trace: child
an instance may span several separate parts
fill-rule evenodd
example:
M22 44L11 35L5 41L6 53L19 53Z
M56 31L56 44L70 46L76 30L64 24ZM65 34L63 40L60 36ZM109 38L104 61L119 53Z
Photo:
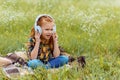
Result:
M28 48L27 53L28 53L28 58L25 53L27 52L18 52L11 53L4 57L0 57L0 66L4 66L16 63L19 63L21 65L26 65L27 63L28 67L35 68L39 66L41 66L47 69L52 68L56 68L60 67L69 62L69 64L75 60L76 60L76 59L68 54L62 49L60 49L62 48L57 46L59 46L58 43L57 39L58 37L56 32L56 28L54 20L52 17L46 14L41 14L43 15L39 15L36 19L34 27L32 28L28 44ZM77 58L77 62L83 66L81 67L84 67L86 63L85 60L86 59L82 56ZM29 58L29 60L26 64L26 62Z
M34 27L32 28L28 44L28 56L30 60L27 63L28 67L35 68L39 66L41 66L47 69L50 68L57 68L62 66L67 63L68 63L68 56L62 55L61 54L58 43L58 37L56 31L56 26L54 20L51 16L46 14L41 14L43 15L39 15L36 19Z

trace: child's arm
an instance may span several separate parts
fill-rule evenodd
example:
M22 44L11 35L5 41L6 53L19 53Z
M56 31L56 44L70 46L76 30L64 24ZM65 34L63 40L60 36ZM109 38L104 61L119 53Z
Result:
M30 56L31 59L36 59L38 54L39 47L40 43L40 34L41 33L35 32L35 39L36 39L34 48L31 53Z
M55 32L53 35L54 46L53 55L54 57L58 57L60 54L60 50L58 44L57 38L57 34Z

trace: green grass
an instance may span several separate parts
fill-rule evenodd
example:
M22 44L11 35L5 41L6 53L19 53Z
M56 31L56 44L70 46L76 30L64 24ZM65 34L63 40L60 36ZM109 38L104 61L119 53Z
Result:
M120 75L120 69L119 71L120 63L120 1L118 0L34 0L1 0L0 3L0 35L0 53L1 55L5 55L9 52L11 52L21 50L25 50L25 44L28 40L31 28L34 24L34 21L37 15L45 13L53 16L56 22L57 27L57 31L59 38L59 44L64 47L66 51L75 56L81 55L85 55L86 57L87 64L85 68L81 70L77 71L75 70L77 69L66 70L62 70L57 73L51 73L47 71L35 70L38 71L35 75L26 77L23 77L23 79L27 80L27 79L31 80L35 79L46 80L119 80L120 78L119 73ZM1 74L1 79L6 79L6 77Z

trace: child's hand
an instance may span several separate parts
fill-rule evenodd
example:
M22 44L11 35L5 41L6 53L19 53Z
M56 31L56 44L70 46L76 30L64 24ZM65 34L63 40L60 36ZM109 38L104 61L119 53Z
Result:
M40 38L41 34L39 32L35 31L35 38L36 42L40 42Z
M52 37L53 35L53 41L56 42L58 41L58 37L57 33L53 33Z

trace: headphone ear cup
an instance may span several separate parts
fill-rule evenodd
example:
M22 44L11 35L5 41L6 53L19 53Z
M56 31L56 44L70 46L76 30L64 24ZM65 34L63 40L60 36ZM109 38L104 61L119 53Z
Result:
M35 31L39 32L41 35L42 31L42 28L39 26L35 26Z
M56 24L53 28L53 32L56 32Z

